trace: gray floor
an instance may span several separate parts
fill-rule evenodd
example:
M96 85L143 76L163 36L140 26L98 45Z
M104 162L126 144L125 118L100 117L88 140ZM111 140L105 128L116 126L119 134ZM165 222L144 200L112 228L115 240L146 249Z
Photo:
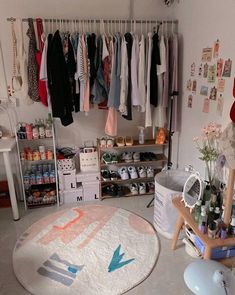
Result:
M192 258L186 254L182 243L179 241L179 248L175 251L171 251L170 246L171 241L166 239L159 234L160 248L160 254L158 260L154 269L148 278L138 286L126 293L129 295L183 295L188 295L192 294L185 285L183 279L183 273L185 268L192 260ZM12 251L18 237L32 224L46 215L66 207L62 206L58 210L57 206L24 211L23 206L20 206L21 219L15 223L12 219L11 209L0 209L0 295L24 295L29 294L20 284L14 275L12 267ZM152 197L149 196L140 196L142 197L119 198L108 199L98 203L102 204L120 207L131 211L143 217L152 222L154 207L146 208L146 205Z

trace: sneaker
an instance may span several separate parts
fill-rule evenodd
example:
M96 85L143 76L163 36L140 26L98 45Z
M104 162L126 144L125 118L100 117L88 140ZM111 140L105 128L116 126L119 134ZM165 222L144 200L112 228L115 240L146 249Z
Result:
M127 163L129 163L133 161L133 158L132 157L133 153L131 152L124 152L122 155L122 160L123 160Z
M130 186L130 190L131 194L136 195L138 194L138 184L136 183L132 183Z
M150 166L148 167L147 168L147 177L149 178L154 177L154 169Z
M127 167L121 167L118 171L119 174L122 180L126 180L129 179L129 175L128 172Z
M143 166L139 166L141 167L137 167L138 172L139 176L139 178L146 178L147 177L146 168Z
M105 148L106 146L106 138L102 137L100 140L100 146L101 148Z
M138 176L136 168L137 167L131 166L128 167L128 171L130 175L131 180L132 179L134 179L138 178Z
M112 155L109 153L105 153L102 155L102 159L105 164L111 164L112 162Z
M118 158L117 154L113 154L112 153L111 158L112 163L118 163Z
M103 180L106 181L110 181L110 174L109 170L104 169L106 170L101 170L101 175Z
M139 183L139 194L146 194L146 184L144 183Z
M128 146L132 146L133 144L133 140L132 136L126 136L125 139L125 145Z
M110 177L112 181L119 179L118 178L118 173L115 171L110 171Z
M148 182L147 184L148 192L150 193L154 193L155 191L155 186L154 182Z
M133 158L134 162L139 162L140 160L140 153L138 152L134 152L133 154Z
M110 196L117 196L118 192L117 190L117 186L116 184L112 184L108 186L103 188L102 189L102 193L106 194Z
M114 146L114 139L110 138L109 137L106 141L106 147L108 147L109 148Z

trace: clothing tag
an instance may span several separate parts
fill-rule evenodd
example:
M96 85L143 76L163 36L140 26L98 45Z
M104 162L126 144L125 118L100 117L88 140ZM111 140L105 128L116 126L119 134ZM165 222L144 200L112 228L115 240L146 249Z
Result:
M219 42L218 38L214 44L213 57L214 58L218 58L219 55L220 41Z
M224 65L223 74L222 76L225 77L230 77L231 75L232 61L233 60L230 59L226 60Z
M214 87L212 87L210 93L210 98L209 96L210 100L216 100L217 94L217 89L214 85Z
M192 108L193 98L194 97L190 94L188 97L188 103L187 104L188 108Z
M205 113L209 113L209 107L210 101L207 97L206 99L205 97L203 105L203 110L201 110Z
M212 59L212 48L210 47L206 48L203 48L202 55L202 62L210 62Z
M225 79L218 79L218 83L217 88L218 92L224 92L225 84Z
M208 94L208 86L206 86L202 85L201 87L200 94L204 96L207 96Z
M203 78L207 78L208 74L208 67L209 67L207 63L205 63L203 69Z
M192 85L192 92L195 93L196 93L197 87L197 80L193 80Z
M224 99L221 93L219 97L218 96L217 109L217 114L220 116L222 116L223 111Z
M221 57L219 60L218 58L217 65L217 77L221 77L222 76L223 68L224 61Z
M216 77L216 65L211 65L210 67L209 65L208 75L207 79L209 83L215 83Z

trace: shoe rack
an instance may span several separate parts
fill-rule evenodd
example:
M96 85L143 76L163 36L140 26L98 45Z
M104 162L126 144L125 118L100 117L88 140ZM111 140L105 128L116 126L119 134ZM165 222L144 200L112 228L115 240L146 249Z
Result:
M103 188L108 186L112 184L116 184L124 188L124 192L123 196L130 197L128 196L148 195L152 195L155 193L153 191L142 194L135 194L131 193L128 187L133 183L139 183L143 182L145 183L150 182L154 182L154 177L146 177L131 179L133 178L125 179L121 179L121 177L115 180L103 180L101 172L102 170L117 171L121 167L127 167L132 166L136 167L143 166L148 166L153 167L154 171L154 175L161 171L164 166L167 162L167 158L164 153L166 148L167 144L155 144L155 140L145 140L144 144L141 144L137 141L133 141L132 145L117 146L116 143L112 146L107 147L101 146L99 138L97 144L98 153L99 159L100 183L100 198L102 199L114 197L120 197L118 196L113 196L103 193ZM124 160L121 160L121 156L124 152L151 153L155 155L154 159L146 159L138 161L133 160L129 162L125 162ZM105 163L102 158L104 153L116 154L118 157L118 163Z

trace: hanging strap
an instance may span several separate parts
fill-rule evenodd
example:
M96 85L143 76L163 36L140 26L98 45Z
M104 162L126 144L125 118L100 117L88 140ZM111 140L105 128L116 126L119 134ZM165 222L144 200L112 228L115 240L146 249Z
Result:
M11 20L11 24L12 40L12 55L13 59L12 70L12 76L15 77L16 75L16 65L17 49L17 44L16 44L17 42L16 35L15 31L14 22L15 21Z
M43 40L42 42L43 26L42 19L40 18L36 18L36 24L37 32L39 47L39 51L42 53L44 45Z

